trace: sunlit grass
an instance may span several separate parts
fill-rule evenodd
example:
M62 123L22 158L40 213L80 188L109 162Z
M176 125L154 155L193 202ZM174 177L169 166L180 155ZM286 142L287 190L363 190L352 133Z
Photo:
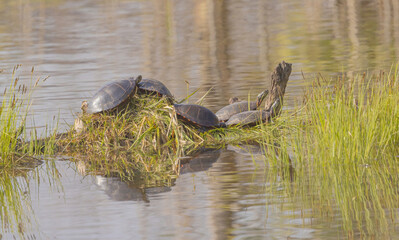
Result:
M34 156L37 155L50 154L54 152L54 139L57 128L55 128L48 131L49 138L43 137L47 139L46 142L47 147L44 148L43 141L39 144L35 128L29 133L26 128L27 116L31 106L32 100L31 96L34 90L42 80L41 78L34 80L33 77L33 67L32 70L31 85L28 86L21 82L17 75L18 65L13 70L10 83L4 91L0 108L0 168L6 168L19 167L25 164L29 164L35 160Z
M16 151L18 142L18 138L24 129L23 127L25 123L28 105L27 103L26 105L23 96L26 92L25 86L21 87L17 87L18 83L18 78L15 78L15 73L18 67L14 68L12 77L13 81L11 83L8 88L5 89L1 106L0 111L0 154L1 159L0 163L2 167L5 167L16 164L14 163L18 161L18 156L16 155Z
M275 173L281 175L284 170L287 174L289 169L294 169L291 178L283 178L286 194L296 199L300 197L303 210L312 209L311 217L325 216L334 216L335 206L339 208L343 228L351 239L361 236L388 236L392 225L396 223L399 198L398 186L399 176L399 87L398 68L388 74L374 75L360 75L352 79L331 81L319 79L306 92L304 106L292 123L298 129L292 132L284 139L275 139L278 145L266 154L273 162L278 163L278 158L282 167ZM291 153L291 160L287 154ZM283 164L292 162L292 165Z

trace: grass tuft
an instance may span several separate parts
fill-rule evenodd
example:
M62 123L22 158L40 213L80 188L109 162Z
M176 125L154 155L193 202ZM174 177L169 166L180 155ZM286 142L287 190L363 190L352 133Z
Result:
M182 122L177 117L174 109L165 98L160 98L144 95L134 95L129 101L129 103L118 112L84 115L79 117L85 126L81 134L71 131L58 145L63 149L65 154L72 155L87 163L89 169L107 174L116 174L125 178L131 178L138 175L145 177L151 175L155 178L163 178L159 176L175 176L178 171L179 159L200 147L222 147L226 144L232 143L251 142L262 143L276 135L285 123L284 117L279 120L274 124L258 126L251 128L232 127L227 129L223 128L217 128L204 131L196 126Z
M297 113L289 125L296 126L296 131L289 132L283 139L277 139L268 154L272 160L273 156L285 156L279 158L279 163L292 162L279 170L287 172L291 169L295 169L293 176L283 180L287 190L287 194L295 199L301 198L302 207L304 212L312 210L311 214L303 217L315 217L315 215L334 216L334 207L338 205L342 218L342 225L350 238L356 238L356 235L381 236L387 235L391 231L389 222L393 223L397 217L394 209L398 208L399 192L397 186L399 179L399 103L399 88L398 67L387 74L372 75L364 74L345 80L341 78L334 81L330 80L316 79L312 86L305 92L303 109Z

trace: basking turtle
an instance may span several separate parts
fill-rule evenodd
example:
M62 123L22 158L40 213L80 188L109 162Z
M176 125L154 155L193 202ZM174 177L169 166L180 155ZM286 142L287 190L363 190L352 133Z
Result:
M271 117L273 117L274 112L277 108L280 103L279 99L273 103L269 110L254 110L242 112L234 115L230 117L230 119L225 123L227 127L228 126L238 125L243 126L250 126L269 121Z
M174 104L175 111L178 117L184 120L189 123L193 124L199 127L210 128L216 127L220 127L224 125L219 123L219 119L217 117L212 111L205 107L199 105L193 104Z
M232 99L231 104L226 106L222 108L218 111L216 113L217 118L218 116L219 121L224 122L230 119L230 117L241 112L247 111L250 110L256 110L260 105L269 92L268 90L265 90L259 94L256 101L249 102L245 101L240 101L237 99ZM238 101L239 102L233 102L235 101L233 100Z
M141 91L149 93L153 93L158 95L160 96L164 96L171 100L173 99L173 97L171 93L165 85L161 82L157 80L153 79L142 79L142 81L138 83L138 87Z
M137 84L141 81L142 78L140 74L136 79L132 78L125 80L116 81L109 83L100 89L92 98L87 101L83 101L82 105L82 109L84 113L95 114L93 113L98 113L111 110L123 103L131 96L135 93L136 88Z

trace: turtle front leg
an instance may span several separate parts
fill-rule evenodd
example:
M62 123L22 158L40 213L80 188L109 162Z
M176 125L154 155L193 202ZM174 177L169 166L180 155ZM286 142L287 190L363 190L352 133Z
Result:
M273 117L277 116L279 111L280 111L281 106L280 103L281 103L279 98L275 101L274 102L269 109L268 112L270 112L270 116Z

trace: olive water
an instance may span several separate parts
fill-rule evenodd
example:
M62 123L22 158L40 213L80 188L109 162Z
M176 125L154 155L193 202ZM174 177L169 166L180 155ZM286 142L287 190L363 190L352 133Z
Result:
M23 64L17 76L28 83L34 66L33 78L50 76L34 93L30 125L42 130L55 118L59 118L59 131L66 131L73 122L75 113L80 111L81 102L91 96L105 83L141 74L145 78L153 78L163 81L177 99L181 99L196 90L200 89L189 101L193 103L209 91L202 104L215 111L227 104L231 96L254 100L257 94L270 86L269 77L277 63L284 60L293 64L293 70L286 90L284 110L292 108L301 100L302 92L319 72L326 77L340 75L352 76L358 72L388 70L399 58L399 2L394 0L298 0L186 1L131 1L127 0L105 1L86 0L78 1L51 0L25 1L0 0L0 86L3 90L10 82L12 68L17 64ZM33 236L37 239L310 239L328 239L347 238L348 234L343 229L338 206L332 206L329 216L313 214L319 208L303 202L307 197L294 199L287 194L281 181L287 181L268 167L268 161L257 146L229 146L225 149L204 153L197 162L183 168L181 176L167 186L144 187L138 184L100 176L86 175L79 165L65 160L57 160L52 168L44 164L33 170L25 192L33 211L30 216L31 228L22 230L27 236ZM56 168L58 178L38 182L35 175L46 176ZM3 237L20 237L19 233L2 232ZM399 237L393 230L389 235L392 239ZM364 236L355 230L354 238ZM394 223L388 228L394 230Z

